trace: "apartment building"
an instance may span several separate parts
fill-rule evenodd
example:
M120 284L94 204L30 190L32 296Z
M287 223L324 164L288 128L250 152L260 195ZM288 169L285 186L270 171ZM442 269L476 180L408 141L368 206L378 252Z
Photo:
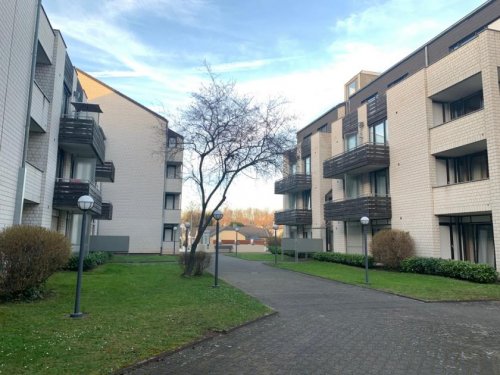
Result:
M137 167L126 155L141 154L143 145L139 142L145 135L135 134L136 142L124 144L122 139L113 135L116 111L105 115L98 102L91 102L82 87L75 69L66 51L66 45L60 31L53 29L45 12L39 1L32 0L0 3L0 122L0 228L18 224L36 225L59 231L70 238L75 251L79 248L82 215L77 206L77 199L84 194L92 196L95 203L90 212L92 218L89 222L88 231L98 237L107 227L101 223L109 223L116 218L111 201L117 197L119 214L123 212L121 196L111 189L115 179L115 164L108 159L109 146L117 164L124 169L123 184L136 182L125 174L133 164L134 170L146 180L162 181L155 189L160 201L154 209L161 213L159 222L150 221L150 226L156 226L154 247L144 240L150 233L143 233L145 227L138 218L134 229L124 228L116 238L127 239L126 247L117 250L128 250L129 241L136 248L150 249L157 253L163 250L163 228L180 222L180 214L177 209L173 216L163 209L167 184L180 197L180 182L175 179L176 186L172 186L171 170L163 164L158 169ZM165 131L155 137L164 143L174 147L181 143L181 137L167 128L165 119ZM176 178L182 162L182 154L176 153L177 159L169 160L169 165L174 165ZM115 149L127 149L130 153L116 154ZM102 128L109 130L112 135L111 140ZM109 119L111 125L107 128L102 124ZM108 245L113 246L113 238L108 238ZM142 160L146 167L153 163ZM138 211L140 215L146 215L145 211Z
M276 213L275 221L286 226L288 236L322 238L327 250L352 253L361 252L361 216L370 217L369 236L386 227L409 231L416 243L417 255L463 260L500 266L500 252L494 241L500 237L500 153L500 131L496 124L500 123L500 1L489 1L462 19L382 74L362 71L344 85L345 101L335 107L338 115L328 118L329 112L297 133L298 147L285 154L284 179L276 182L274 192L284 194L285 211ZM300 191L317 190L316 201L299 208L309 210L300 217L293 214L293 201ZM311 141L311 168L302 149ZM311 170L310 185L299 183L308 170ZM317 140L326 136L329 149L325 152ZM313 166L315 154L325 155ZM284 190L279 187L288 180L288 187ZM326 127L328 135L320 134ZM316 225L324 230L314 231Z
M81 70L77 70L79 80L90 101L98 103L103 110L101 117L108 143L107 155L114 163L116 167L115 182L102 186L103 194L113 202L113 210L114 216L112 221L102 221L98 223L97 234L102 237L111 237L130 236L129 252L140 253L173 253L175 241L179 247L179 239L181 218L182 174L182 136L168 128L168 120L151 110Z

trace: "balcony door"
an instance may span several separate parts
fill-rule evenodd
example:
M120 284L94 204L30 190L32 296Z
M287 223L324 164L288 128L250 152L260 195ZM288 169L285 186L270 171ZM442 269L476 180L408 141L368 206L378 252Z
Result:
M77 179L84 181L95 182L96 159L90 158L74 158L73 163L72 178Z

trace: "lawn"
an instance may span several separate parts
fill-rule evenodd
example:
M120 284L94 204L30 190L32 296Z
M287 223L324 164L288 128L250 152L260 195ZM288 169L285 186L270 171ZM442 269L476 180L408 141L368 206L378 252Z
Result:
M361 268L326 262L312 260L298 263L279 263L278 267L355 285L362 286L419 299L429 301L456 301L479 300L500 300L500 284L480 284L443 277L369 269L369 284L365 285L365 270Z
M125 255L114 255L110 262L115 263L143 263L164 262L177 262L178 260L177 256L169 254L167 255L146 255L129 254Z
M76 272L59 272L50 278L46 286L53 294L44 300L31 303L12 303L0 304L0 374L105 374L200 338L212 331L219 331L241 324L270 312L269 308L265 307L256 300L222 282L220 288L211 288L213 281L211 276L195 277L188 279L180 277L180 268L176 263L161 262L155 263L107 264L83 275L82 309L87 315L80 319L71 319L68 315L73 310Z
M270 261L274 262L274 255L270 253L243 253L239 252L238 254L238 258L241 259L253 261ZM227 256L236 257L236 253L227 253L223 255ZM278 255L278 261L280 261L280 255Z

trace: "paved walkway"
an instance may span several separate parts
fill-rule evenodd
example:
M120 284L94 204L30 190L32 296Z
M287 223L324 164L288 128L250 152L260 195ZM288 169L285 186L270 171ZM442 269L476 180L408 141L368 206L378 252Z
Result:
M169 356L158 362L150 363L132 373L137 374L376 374L500 374L500 302L468 303L426 303L273 268L259 263L222 256L220 260L220 272L221 278L252 295L279 312L278 314Z

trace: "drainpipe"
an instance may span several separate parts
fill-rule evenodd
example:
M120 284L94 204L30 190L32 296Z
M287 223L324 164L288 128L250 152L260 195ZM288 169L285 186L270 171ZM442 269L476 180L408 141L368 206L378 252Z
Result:
M26 118L23 151L22 162L18 174L18 178L13 225L20 225L22 221L23 204L24 198L26 178L26 163L28 147L31 117L32 96L36 65L38 41L38 33L41 8L41 4L42 0L38 0L37 5L35 27L32 51L31 71L30 76L30 82Z

